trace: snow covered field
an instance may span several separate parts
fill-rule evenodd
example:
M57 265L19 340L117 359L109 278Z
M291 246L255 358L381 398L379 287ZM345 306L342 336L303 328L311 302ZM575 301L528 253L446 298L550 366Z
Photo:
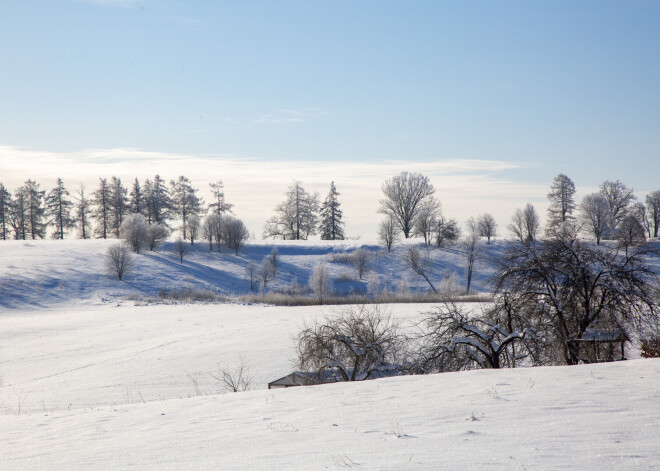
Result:
M440 374L280 390L265 390L267 383L292 371L293 338L304 320L327 314L333 307L280 307L232 304L182 305L136 305L125 297L185 285L223 292L245 292L242 270L249 260L259 261L271 248L255 243L238 256L226 254L209 256L202 247L181 265L167 252L140 256L138 271L123 284L102 272L101 257L110 241L33 241L0 243L0 470L81 469L440 469L553 470L660 469L660 360L638 360L608 364ZM279 283L285 287L294 275L302 285L311 267L334 252L360 245L350 242L336 247L323 243L289 244L279 246L285 268ZM225 394L213 375L222 367L237 365L242 354L247 358L253 378L251 392ZM392 315L409 324L431 305L390 305ZM405 269L396 258L383 257L371 274L387 284L387 275ZM461 269L460 256L437 251L435 262L439 269ZM352 269L343 264L330 263L335 275ZM410 276L411 289L424 289L424 283ZM477 282L483 286L488 268L483 266Z

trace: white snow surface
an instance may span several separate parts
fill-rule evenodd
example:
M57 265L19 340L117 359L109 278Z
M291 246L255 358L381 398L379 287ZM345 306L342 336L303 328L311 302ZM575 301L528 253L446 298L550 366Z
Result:
M300 469L459 470L660 470L660 360L635 360L608 364L462 372L273 390L265 389L267 383L293 371L294 337L304 321L333 312L333 307L281 307L231 304L135 305L126 296L186 285L228 293L246 291L241 271L249 260L260 260L272 247L255 243L239 255L207 253L202 246L181 266L167 251L140 256L138 270L122 284L101 271L101 258L110 241L15 241L0 244L0 470ZM278 246L286 268L279 282L283 287L296 275L302 284L311 267L335 251L347 251L361 242L339 244L289 243ZM215 376L223 366L236 367L242 354L249 363L253 391L225 394ZM429 305L400 304L387 307L393 316L410 326ZM373 277L404 270L394 257L383 257L375 267ZM460 257L438 256L436 263L460 269ZM346 265L330 263L334 272L351 271ZM488 250L502 250L497 244Z

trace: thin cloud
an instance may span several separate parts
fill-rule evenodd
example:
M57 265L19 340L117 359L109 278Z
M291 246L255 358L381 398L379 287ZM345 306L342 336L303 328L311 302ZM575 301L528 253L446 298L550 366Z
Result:
M283 108L285 109L280 109L273 113L263 115L253 121L253 124L264 125L283 125L300 123L321 117L327 113L326 111L320 108L301 108L297 109L289 108Z
M209 183L222 179L228 200L235 205L236 214L245 220L251 230L260 235L265 221L272 215L273 209L281 200L292 180L301 180L308 191L318 191L323 199L328 191L330 181L335 181L339 191L349 235L361 235L372 238L382 216L377 213L383 182L402 171L419 172L429 177L436 188L436 196L441 200L445 214L462 221L487 211L494 215L502 233L514 210L528 202L534 203L540 213L545 212L547 187L504 178L501 172L514 170L521 165L509 162L462 159L428 162L392 161L364 162L336 161L313 162L293 161L267 161L233 155L191 155L146 151L132 148L112 149L92 149L68 153L57 153L10 146L0 146L0 174L4 185L12 191L29 178L40 183L42 189L49 189L59 176L71 190L83 182L90 192L97 186L99 177L119 176L127 186L137 177L142 181L157 174L168 181L182 175L189 177L202 196L210 200Z

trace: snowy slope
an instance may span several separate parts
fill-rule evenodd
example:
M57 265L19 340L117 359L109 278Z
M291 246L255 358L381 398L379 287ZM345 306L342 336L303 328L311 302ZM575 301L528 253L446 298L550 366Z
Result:
M407 244L398 244L390 254L374 243L355 241L260 241L250 243L237 255L224 249L221 254L216 251L210 253L204 243L197 243L181 264L171 249L171 242L156 252L146 251L136 256L136 270L122 282L106 272L103 263L105 252L117 240L38 240L34 241L1 241L0 246L0 308L31 306L41 307L74 301L89 303L110 302L133 297L154 297L161 290L190 288L228 295L249 293L249 284L244 271L250 261L260 265L273 248L277 246L280 256L280 267L275 282L269 285L269 289L284 289L294 283L305 286L314 265L326 263L335 282L335 289L340 292L365 292L369 289L397 291L404 285L412 291L426 292L430 290L428 284L406 267L402 259ZM460 289L464 290L465 277L464 257L458 247L430 250L433 268L432 280L436 286L441 286L444 279L452 276ZM346 263L334 261L338 256L363 246L373 253L371 267L363 280L357 280L357 270ZM492 271L487 260L478 264L473 281L473 291L487 290L486 283ZM505 243L496 243L486 248L488 257L495 255L505 247ZM419 245L419 240L406 242Z

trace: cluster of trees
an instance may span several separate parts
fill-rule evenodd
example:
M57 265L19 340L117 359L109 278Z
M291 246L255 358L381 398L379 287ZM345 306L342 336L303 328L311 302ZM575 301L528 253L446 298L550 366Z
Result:
M286 240L305 240L319 232L322 240L341 240L345 238L344 230L343 213L341 209L335 184L331 182L329 193L323 203L319 203L319 194L307 192L300 181L294 181L286 193L286 199L275 207L275 215L267 221L263 234L264 238L280 238Z
M206 212L223 215L231 212L232 205L225 201L222 180L210 184L213 201L206 207L198 192L187 177L181 176L167 184L158 174L152 179L147 178L142 183L136 178L128 189L118 177L100 178L98 187L91 193L82 185L72 194L65 186L61 178L57 179L55 187L46 194L35 181L29 180L12 193L0 182L0 239L34 239L46 237L49 227L53 238L62 239L68 231L76 229L79 237L85 239L95 236L101 238L121 238L121 228L126 218L132 215L141 215L148 225L161 225L168 229L179 230L183 239L193 242L197 238L201 223L200 219Z
M580 345L590 332L622 332L629 337L634 332L642 337L656 331L660 317L657 306L657 288L660 278L647 264L646 257L651 249L648 244L637 245L625 251L615 246L602 246L581 239L576 231L565 230L533 245L524 238L506 249L491 280L494 292L493 302L482 305L481 312L471 312L462 305L447 301L424 314L416 335L402 335L400 325L377 306L360 306L347 309L320 321L304 325L297 338L298 363L301 369L315 373L319 382L360 380L395 374L427 373L480 368L491 368L559 364L575 365L584 360ZM653 343L645 342L646 352L652 350Z

